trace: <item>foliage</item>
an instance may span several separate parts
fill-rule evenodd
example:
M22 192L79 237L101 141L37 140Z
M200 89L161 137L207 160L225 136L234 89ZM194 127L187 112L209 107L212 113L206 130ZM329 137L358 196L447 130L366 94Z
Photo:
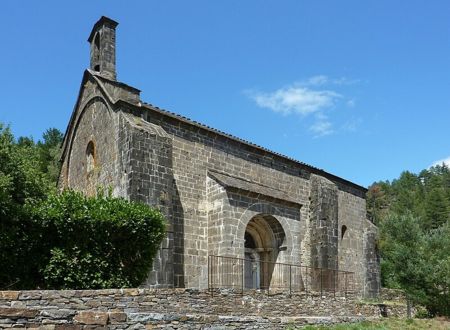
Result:
M424 304L432 315L440 314L450 316L450 226L447 224L431 232L430 235L426 235L424 247L425 255L424 260L425 268L424 273L426 293L426 299Z
M44 288L97 288L135 286L141 284L148 272L154 256L164 234L164 222L160 213L144 205L130 202L103 194L96 197L85 198L79 193L68 191L56 195L56 184L59 171L59 147L63 136L57 129L50 129L45 132L42 140L35 143L32 138L22 137L15 139L9 128L0 123L0 266L0 289L11 288L29 289Z
M38 203L30 207L34 221L41 224L44 235L43 240L47 242L50 253L48 262L41 268L46 287L62 289L129 287L137 286L144 281L152 264L152 260L158 249L165 232L165 223L161 213L143 204L131 202L100 193L97 197L85 197L80 193L68 190L59 195L53 194L46 201Z
M32 237L35 232L33 224L29 220L23 208L25 203L42 200L56 185L49 179L48 175L40 170L41 165L39 152L31 138L22 138L16 141L9 128L3 126L0 122L0 265L2 265L0 273L0 288L13 284L20 280L26 287L35 274L29 269L34 260L30 254Z
M389 182L378 182L368 189L368 210L380 228L380 242L382 277L383 285L393 288L401 288L405 290L409 298L415 302L424 305L430 315L450 315L450 169L443 164L423 171L418 175L408 172L402 173L399 179Z
M427 309L422 306L418 305L420 306L416 306L416 311L414 317L414 318L423 319L428 319L432 317Z
M383 181L374 183L369 189L367 196L367 205L369 214L375 219L376 223L382 222L391 212L399 215L410 213L421 220L421 227L425 230L429 230L437 228L449 222L450 220L450 170L448 166L441 164L422 171L418 175L407 171L403 172L398 179L391 181Z
M60 155L60 146L63 140L63 135L58 129L54 128L50 128L45 131L43 135L43 141L38 141L37 146L39 152L41 167L41 171L46 174L52 182L57 182L60 170L60 165L59 161Z
M433 319L419 320L421 319L409 319L389 318L379 319L380 320L358 322L356 323L332 325L308 325L304 327L298 328L304 330L402 330L406 329L413 330L422 330L429 329L442 330L449 329L450 325L449 321ZM296 329L293 327L289 327L286 329Z

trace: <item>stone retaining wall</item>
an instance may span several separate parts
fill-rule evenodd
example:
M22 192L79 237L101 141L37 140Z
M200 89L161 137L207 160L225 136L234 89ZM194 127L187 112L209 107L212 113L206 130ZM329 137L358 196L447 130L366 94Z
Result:
M228 291L216 292L212 294L206 291L183 289L110 289L100 290L0 291L0 328L79 329L151 329L155 328L180 329L284 329L290 326L298 326L303 324L353 322L364 319L380 317L382 311L389 315L406 316L406 305L399 303L381 308L377 303L366 304L358 302L354 296L335 296L331 294L297 294L290 296L286 294L275 294L269 295L259 292L253 292L244 295L234 294Z

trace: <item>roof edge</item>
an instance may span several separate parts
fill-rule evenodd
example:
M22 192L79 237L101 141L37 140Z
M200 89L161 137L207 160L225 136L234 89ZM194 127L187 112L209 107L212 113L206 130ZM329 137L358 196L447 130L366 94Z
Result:
M101 16L101 17L94 25L89 36L87 41L90 43L94 37L95 33L98 29L100 25L105 24L106 24L110 25L113 29L116 28L119 23L115 21L110 18L105 16Z
M140 105L133 104L124 100L120 100L116 103L122 102L133 107L142 108L148 111L153 111L159 114L176 120L184 123L204 130L231 140L259 151L264 152L292 163L298 166L305 168L313 174L321 175L335 182L339 182L345 185L350 186L365 193L368 189L365 187L357 184L341 177L335 175L324 170L302 162L293 158L271 150L222 131L213 128L180 115L152 105L144 102Z

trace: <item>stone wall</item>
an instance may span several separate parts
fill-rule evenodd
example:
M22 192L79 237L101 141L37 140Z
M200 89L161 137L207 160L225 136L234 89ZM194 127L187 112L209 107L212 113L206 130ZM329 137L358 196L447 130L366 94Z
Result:
M18 291L0 291L0 328L81 329L151 329L155 328L178 329L203 329L218 326L229 329L284 329L289 326L317 323L329 323L352 322L379 317L384 313L401 317L406 317L406 307L400 300L395 304L387 305L359 303L353 295L335 297L331 294L286 295L282 294L269 295L259 292L251 292L242 296L226 291L212 293L205 291L182 289L109 289L105 290Z
M115 30L118 23L103 16L94 26L88 40L91 45L91 69L85 71L78 96L62 146L62 167L59 183L60 188L72 188L93 195L98 186L111 187L114 195L143 202L161 209L169 222L168 235L162 244L147 280L143 285L161 287L181 287L203 289L208 288L208 255L215 254L243 258L246 254L262 261L291 263L297 265L330 268L331 272L320 272L321 281L335 282L335 270L355 272L355 286L360 295L377 296L379 287L379 263L375 249L376 230L366 223L365 188L334 175L180 116L142 102L139 90L116 80L116 47ZM245 233L250 242L252 229L260 238L258 246L245 248ZM256 125L253 120L247 125Z
M365 201L351 193L339 190L339 210L338 241L339 269L344 270L350 269L355 272L356 281L359 285L360 290L363 291L365 282L370 275L366 272L365 261L361 262L364 258L364 230L367 224L366 216L366 208ZM374 296L378 295L375 292Z
M364 264L366 276L365 284L364 289L364 296L369 297L377 297L380 291L381 285L380 255L378 248L378 228L367 220L367 226L364 233L364 256L365 264Z
M314 175L311 178L310 217L310 247L311 267L316 268L321 268L320 273L315 276L318 280L316 283L312 283L314 289L318 290L322 283L335 283L336 279L336 272L330 271L338 269L338 190L336 185L322 177Z
M108 187L114 187L116 195L120 195L117 190L120 186L120 182L118 182L123 175L117 171L117 161L119 153L117 142L117 126L116 121L117 115L110 108L108 104L103 98L92 77L86 83L86 87L81 94L79 104L80 110L73 118L73 137L68 146L68 151L62 166L60 181L60 186L69 186L75 189L80 190L89 195L95 194L97 187L101 186ZM88 169L88 163L87 147L90 142L94 147L94 163L92 169ZM70 131L65 134L71 134Z
M175 244L174 257L179 254L182 259L183 283L175 280L176 286L192 288L207 288L207 254L217 254L243 258L244 233L246 225L253 216L266 211L277 219L284 229L287 239L287 250L279 254L278 262L286 262L310 267L312 258L321 259L324 268L329 264L329 268L354 272L358 275L355 279L355 285L362 294L366 276L364 265L363 242L365 211L364 191L312 173L311 169L289 159L277 156L264 150L252 147L243 143L189 124L161 113L148 106L145 112L126 110L142 117L145 121L161 128L172 140L172 167L175 183L173 208L182 212L174 212L173 216L175 241L180 241L180 245ZM324 229L328 240L325 245L333 255L326 255L324 249L317 245L323 235L310 236L311 225L321 225L315 222L311 223L311 200L315 198L311 191L311 181L315 177L335 188L329 216L330 226ZM348 263L338 265L338 224L346 222L354 242L360 241L356 244L348 244L346 251ZM350 196L341 204L344 199L337 199L340 195ZM231 183L221 180L227 176ZM322 206L317 204L316 209L321 210ZM311 256L311 251L316 251L315 255ZM183 236L177 240L177 235Z
M168 233L155 260L154 266L145 286L197 288L202 289L208 288L208 255L216 254L233 257L244 258L246 226L257 217L267 219L267 237L279 230L284 238L270 245L258 246L260 254L270 254L267 260L305 266L313 266L355 272L355 287L360 294L377 295L378 262L373 251L376 232L372 231L366 235L365 192L363 188L325 172L146 104L139 102L139 91L90 71L86 71L78 100L64 140L60 188L70 187L92 195L98 186L112 187L114 195L143 202L161 209L169 222ZM87 147L91 141L95 147L95 167L88 171L89 158ZM331 274L325 273L327 282L334 282ZM362 242L366 238L370 240L369 245ZM345 224L346 235L341 234Z
M169 222L167 228L167 234L154 260L152 269L146 282L152 285L174 287L174 259L173 254L174 244L172 207L173 185L174 180L172 169L172 147L170 138L159 128L136 117L123 113L121 117L123 124L122 132L126 132L127 138L122 145L122 150L130 155L128 159L123 162L127 175L128 190L127 197L131 200L157 206Z

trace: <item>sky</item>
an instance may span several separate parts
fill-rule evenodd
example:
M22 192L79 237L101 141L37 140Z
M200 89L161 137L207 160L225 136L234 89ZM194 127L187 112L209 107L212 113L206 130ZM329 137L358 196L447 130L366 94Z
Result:
M94 23L103 15L118 21L117 34L117 80L142 90L142 100L278 152L364 186L380 180L393 180L406 170L416 173L438 162L447 161L450 165L450 1L350 0L337 1L265 0L120 1L115 0L42 1L2 0L0 14L0 97L0 121L9 125L16 136L31 136L37 140L47 128L55 127L65 132L78 93L83 72L89 65L89 46L87 39Z

